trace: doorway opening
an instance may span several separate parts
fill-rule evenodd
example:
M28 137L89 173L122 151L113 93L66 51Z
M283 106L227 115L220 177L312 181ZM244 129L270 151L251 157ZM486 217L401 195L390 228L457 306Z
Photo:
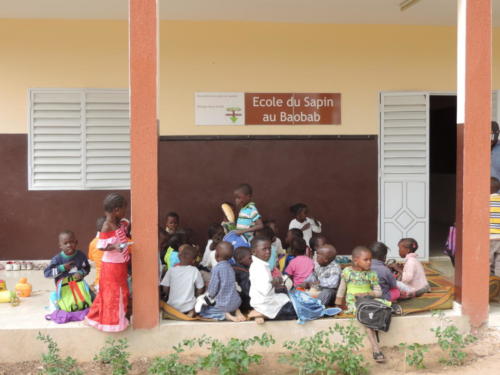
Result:
M429 142L430 149L429 154L429 179L430 183L429 190L430 194L429 199L429 257L442 256L450 225L454 225L455 219L456 195L456 157L457 151L456 122L456 95L430 95L430 120L429 125L430 129Z

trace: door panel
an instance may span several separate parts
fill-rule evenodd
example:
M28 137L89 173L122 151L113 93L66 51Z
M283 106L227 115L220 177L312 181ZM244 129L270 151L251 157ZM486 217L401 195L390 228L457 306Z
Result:
M413 237L418 241L420 249L417 253L420 259L427 259L429 254L428 243L429 207L429 94L422 92L381 93L381 120L379 169L380 175L380 190L379 237L390 249L389 257L395 258L399 257L397 244L400 239L406 237Z

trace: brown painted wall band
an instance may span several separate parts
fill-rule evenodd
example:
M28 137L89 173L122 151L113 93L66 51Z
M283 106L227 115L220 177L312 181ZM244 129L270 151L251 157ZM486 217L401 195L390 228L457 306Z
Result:
M312 214L323 222L325 235L343 253L349 253L353 246L377 240L377 172L378 146L376 136L365 136L360 138L288 139L201 140L165 141L159 142L159 182L160 224L168 211L175 210L181 215L181 225L194 229L196 242L204 249L208 224L221 220L220 203L226 200L233 201L232 190L238 183L247 182L253 185L257 204L263 215L278 220L280 236L283 240L291 217L288 209L291 204L301 201L309 204ZM86 252L88 244L95 234L95 221L102 213L101 203L108 191L27 191L27 136L23 134L1 134L0 139L0 158L3 168L0 183L0 221L2 229L0 233L0 259L48 259L58 252L57 235L60 230L71 229L77 233L80 249ZM129 199L129 191L120 191Z
M181 217L181 226L193 229L197 243L204 244L207 238L206 232L209 224L221 222L220 204L225 201L233 201L233 190L239 183L250 183L254 190L254 199L264 219L276 219L279 227L279 236L283 241L292 216L288 209L292 204L300 202L308 204L312 215L322 221L325 234L341 253L348 254L355 245L367 245L377 239L378 201L378 144L375 136L357 139L277 139L199 140L165 141L160 143L160 170L159 174L160 194L160 216L175 210Z
M250 135L246 136L236 135L227 135L219 136L208 135L204 136L160 136L160 141L207 141L230 140L236 141L253 140L368 140L373 140L377 139L377 135Z

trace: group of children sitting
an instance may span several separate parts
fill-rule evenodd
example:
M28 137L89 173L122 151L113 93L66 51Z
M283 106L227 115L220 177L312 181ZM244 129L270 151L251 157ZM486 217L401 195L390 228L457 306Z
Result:
M346 313L356 313L356 297L369 296L386 301L389 305L397 300L417 296L429 290L423 267L416 258L417 242L409 237L398 242L400 256L406 260L404 267L395 263L386 265L388 247L379 241L369 247L357 246L352 253L352 265L343 268L336 261L336 249L321 233L321 223L308 216L308 207L302 203L290 207L294 217L290 224L283 244L279 238L276 222L263 220L252 198L252 188L247 183L237 186L234 192L237 217L226 217L222 223L211 225L208 231L209 239L204 252L190 242L190 232L179 228L179 215L170 212L160 234L160 259L164 273L161 277L162 297L168 305L191 317L197 314L205 318L238 322L254 318L260 324L266 319L279 320L296 319L297 315L287 291L291 289L302 290L315 297L325 306L341 306ZM123 225L126 203L116 198L105 200L105 216L97 222L98 235L89 248L89 256L98 266L94 288L105 298L102 267L109 263L127 263L128 259L123 258L124 251L129 252L129 239ZM45 271L45 276L59 279L71 274L80 279L89 273L88 257L76 250L77 242L73 232L65 231L59 235L60 253L55 256ZM122 288L127 267L112 270L106 265L106 278ZM373 334L368 334L373 346L374 360L384 360ZM114 331L123 328L123 321L119 316ZM100 330L110 324L96 324ZM107 260L101 259L102 254L109 255ZM124 302L120 300L120 312Z

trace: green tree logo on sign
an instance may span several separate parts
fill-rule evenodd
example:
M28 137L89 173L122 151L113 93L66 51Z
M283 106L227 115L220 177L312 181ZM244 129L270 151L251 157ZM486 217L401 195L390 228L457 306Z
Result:
M227 112L226 116L229 116L230 120L234 123L236 123L238 119L238 117L242 116L241 112L241 108L237 107L230 107L225 109L228 113Z

